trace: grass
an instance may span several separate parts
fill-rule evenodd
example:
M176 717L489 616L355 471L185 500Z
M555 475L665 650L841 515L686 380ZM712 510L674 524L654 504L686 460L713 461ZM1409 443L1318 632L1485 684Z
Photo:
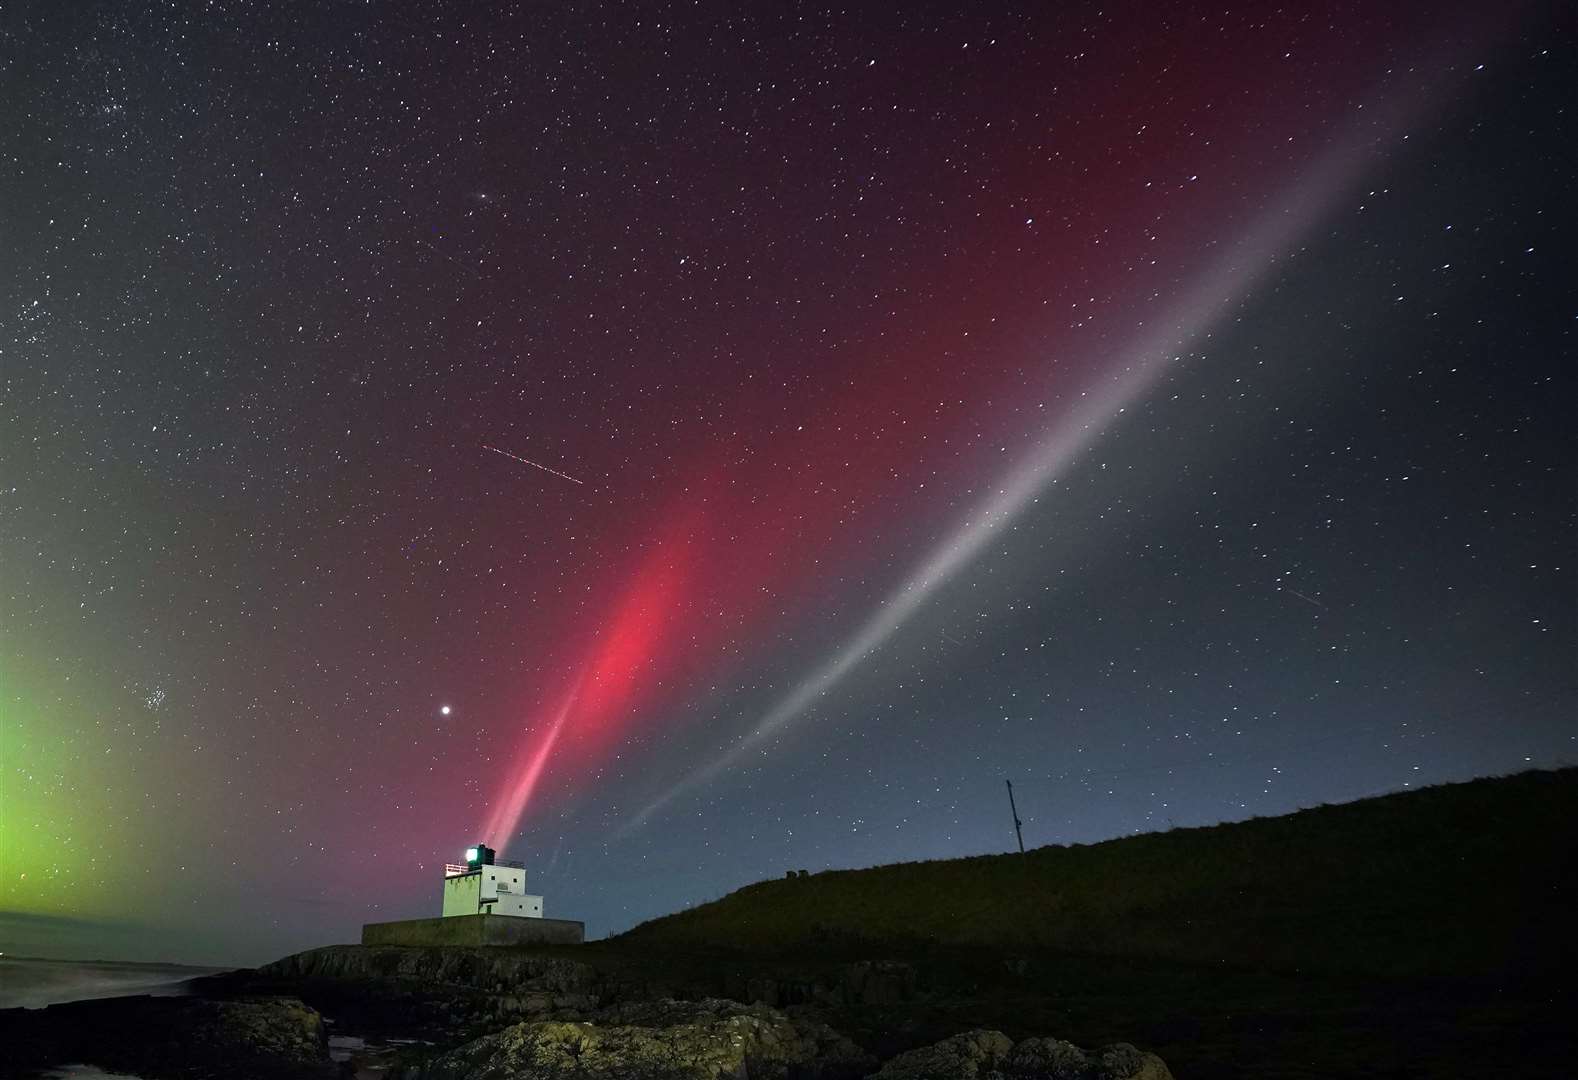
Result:
M682 945L776 954L824 950L832 946L903 948L948 945L1219 965L1254 971L1418 977L1517 975L1570 968L1575 958L1572 912L1578 911L1578 768L1447 785L1263 819L1014 854L893 865L758 883L693 909L645 923L613 940L626 945Z
M1127 1040L1159 1052L1177 1075L1261 1080L1351 1077L1567 1076L1578 1053L1571 1017L1578 1014L1573 980L1578 884L1578 769L1563 769L1441 786L1265 819L1009 855L894 865L764 882L586 948L598 961L728 990L730 970L814 981L855 958L900 958L921 972L922 994L892 1006L853 1005L826 1009L828 1021L882 1056L976 1026L996 1027L1016 1038L1052 1034L1087 1045Z

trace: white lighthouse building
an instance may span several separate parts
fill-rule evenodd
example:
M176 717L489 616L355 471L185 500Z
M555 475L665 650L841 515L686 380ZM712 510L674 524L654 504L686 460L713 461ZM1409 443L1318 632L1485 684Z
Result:
M361 941L364 946L428 947L545 946L578 945L585 941L584 922L544 917L544 897L527 893L525 870L521 862L496 859L494 850L480 843L466 850L464 863L444 866L442 916L363 924Z
M446 864L444 873L442 917L451 917L483 914L541 919L543 915L543 896L526 893L524 865L520 862L496 859L494 850L480 843L466 850L466 864Z

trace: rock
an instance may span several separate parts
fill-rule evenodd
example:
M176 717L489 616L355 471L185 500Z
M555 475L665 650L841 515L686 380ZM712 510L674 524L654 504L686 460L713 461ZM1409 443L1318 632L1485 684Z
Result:
M327 946L288 956L258 969L260 977L285 980L329 980L365 983L405 983L430 987L441 985L491 993L531 990L561 994L585 994L595 990L598 975L590 965L558 957L497 948L372 946Z
M1170 1070L1159 1056L1125 1043L1116 1043L1099 1049L1095 1054L1097 1066L1094 1075L1101 1080L1173 1080Z
M873 1063L855 1045L822 1024L791 1018L772 1008L709 998L696 1003L670 1000L625 1003L599 1013L596 1022L526 1022L481 1038L427 1062L409 1075L426 1080L493 1080L529 1076L537 1080L574 1076L580 1080L604 1077L626 1080L761 1080L789 1077L839 1077L863 1075Z
M882 1080L974 1080L994 1075L1013 1049L1013 1043L1005 1034L994 1030L976 1029L899 1055L888 1062L874 1075Z
M259 1077L316 1077L333 1075L322 1016L296 999L284 998L217 1000L136 996L67 1003L40 1010L9 1010L0 1015L0 1043L7 1066L44 1066L80 1062L151 1077L229 1075Z
M759 976L747 980L745 993L748 1001L761 1003L771 1007L777 1007L780 1003L780 994L777 980L766 976Z
M322 1017L299 1000L280 998L249 1001L224 1001L211 1003L213 1010L206 1022L199 1022L191 1032L194 1039L210 1039L229 1048L226 1053L243 1053L252 1057L294 1066L316 1065L326 1058L327 1036Z
M1016 1076L1057 1078L1085 1076L1091 1060L1081 1048L1066 1041L1049 1038L1031 1038L1016 1045L1009 1058L1007 1071Z
M781 970L753 974L737 973L721 982L715 991L724 996L777 1008L808 1004L836 1007L854 1005L891 1005L910 1000L917 996L918 975L912 965L884 960L846 964L835 970L814 975Z
M1129 1044L1122 1043L1105 1046L1089 1054L1071 1043L1049 1038L1033 1038L1016 1044L1002 1072L1015 1080L1172 1080L1170 1072L1158 1055L1141 1051Z
M912 965L890 961L868 961L846 966L842 971L842 981L845 1001L852 1004L873 1005L892 1005L911 999L916 995L917 973Z
M207 979L199 991L222 996L262 992L297 996L348 1027L360 1030L400 1032L408 1036L443 1041L482 1033L521 1019L577 1020L605 1003L606 985L593 966L559 956L512 949L476 947L329 946L292 955L255 970Z
M1169 1070L1159 1057L1126 1044L1111 1044L1090 1054L1070 1042L1049 1038L1031 1038L1015 1044L998 1031L975 1030L902 1054L886 1063L874 1076L883 1080L1086 1080L1173 1080Z

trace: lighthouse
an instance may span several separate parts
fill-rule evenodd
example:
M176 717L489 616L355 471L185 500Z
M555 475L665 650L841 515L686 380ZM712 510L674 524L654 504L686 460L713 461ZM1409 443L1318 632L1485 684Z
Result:
M494 849L479 843L466 850L464 864L446 864L444 871L442 918L482 914L539 919L543 917L543 896L526 893L524 864L517 861L497 859Z
M464 851L464 862L444 864L441 916L363 924L361 942L366 946L449 947L556 945L580 945L584 940L585 926L581 921L545 918L543 896L526 893L526 871L522 862L497 858L494 848L478 842Z

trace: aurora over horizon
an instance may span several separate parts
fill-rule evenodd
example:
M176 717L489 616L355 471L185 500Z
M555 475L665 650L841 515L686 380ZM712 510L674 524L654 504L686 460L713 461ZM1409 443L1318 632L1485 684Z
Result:
M441 866L479 840L526 864L528 888L597 937L794 868L825 869L1006 851L1015 841L1002 781L1012 779L1028 844L1072 843L1271 814L1411 787L1571 763L1578 748L1578 428L1574 424L1574 26L1556 8L1345 4L1313 16L1254 5L878 12L435 5L285 11L256 6L21 5L0 16L24 102L0 160L0 951L240 964L354 936L362 921L435 915Z

